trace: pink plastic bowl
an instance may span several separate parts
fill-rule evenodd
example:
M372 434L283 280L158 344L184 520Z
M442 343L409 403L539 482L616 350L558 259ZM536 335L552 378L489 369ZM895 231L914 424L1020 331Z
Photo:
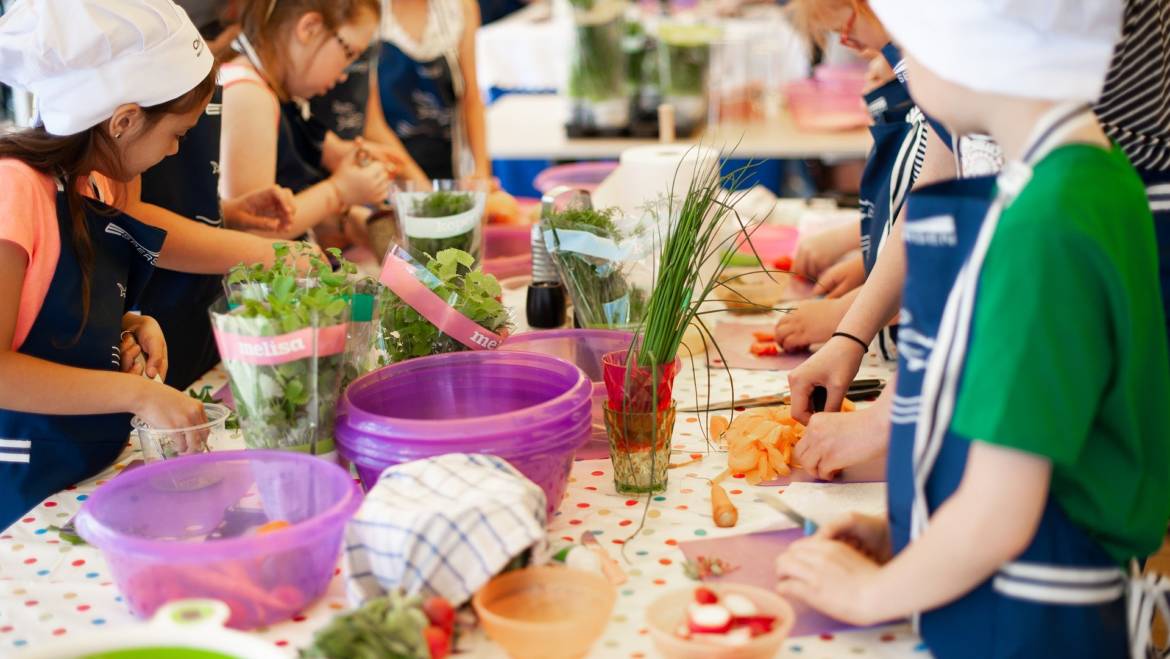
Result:
M531 226L489 225L485 228L484 237L485 241L483 271L500 279L531 274Z
M788 84L785 89L785 93L789 110L796 125L803 130L818 131L848 130L866 126L871 120L860 94L847 85L831 84L823 84L813 80L799 80Z
M451 453L485 453L504 458L545 491L550 515L561 505L575 451L590 438L590 382L581 370L567 361L532 352L485 351L444 354L410 360L385 367L354 381L345 392L339 410L335 436L340 455L354 464L365 487L372 487L383 470L396 464Z
M102 551L114 580L134 615L148 619L162 604L180 599L203 598L225 601L231 609L228 626L248 630L292 618L325 592L337 563L344 527L360 504L361 494L348 474L337 465L303 453L252 450L201 454L150 464L123 474L98 489L85 503L75 523L81 537ZM260 527L273 522L282 527L265 533Z
M619 163L615 161L599 161L597 162L581 162L551 167L541 172L535 179L533 185L542 195L558 186L563 185L592 192L616 169Z
M577 451L576 459L601 459L609 457L609 445L604 423L604 406L607 396L601 368L601 359L604 354L628 348L633 338L633 333L616 330L594 329L564 329L562 330L534 331L526 332L509 337L499 349L539 353L560 358L577 365L592 382L591 407L591 421L592 429L590 441Z

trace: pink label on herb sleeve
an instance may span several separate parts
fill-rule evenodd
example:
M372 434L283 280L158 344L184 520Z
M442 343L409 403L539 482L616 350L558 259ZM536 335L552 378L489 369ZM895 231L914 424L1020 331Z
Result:
M503 340L501 336L479 325L449 305L415 277L407 263L392 253L388 253L386 257L380 280L404 301L445 334L453 338L471 350L491 350L497 348Z
M321 357L335 355L344 351L347 335L347 326L342 324L323 328L307 328L279 336L245 336L216 330L215 335L218 348L222 359L260 365L272 365L286 363L312 357L314 353L314 333L316 333L316 356Z

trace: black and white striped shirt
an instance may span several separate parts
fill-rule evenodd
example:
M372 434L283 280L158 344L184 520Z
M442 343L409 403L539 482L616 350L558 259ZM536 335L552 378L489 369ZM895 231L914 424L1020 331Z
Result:
M1170 0L1127 0L1125 9L1122 38L1116 47L1101 97L1095 109L1105 131L1123 150L1138 170L1170 171Z

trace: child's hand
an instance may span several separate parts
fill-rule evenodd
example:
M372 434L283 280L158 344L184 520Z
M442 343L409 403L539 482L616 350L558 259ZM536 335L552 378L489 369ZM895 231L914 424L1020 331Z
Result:
M827 539L819 535L795 541L785 553L777 558L776 567L779 580L776 590L783 595L795 597L823 613L850 624L864 626L880 621L880 615L870 600L871 585L881 568L875 562L844 542Z
M169 364L166 343L161 328L152 317L128 313L123 316L123 346L129 337L146 356L145 370L142 374L151 379L157 377L165 379ZM126 370L126 356L123 352L123 370Z
M883 406L874 405L851 413L828 412L812 415L801 440L794 446L793 459L816 478L831 481L843 469L873 460L885 454L888 447L889 425L888 410Z
M828 396L825 411L834 412L839 410L845 394L857 373L865 354L856 343L844 338L837 338L829 341L802 364L788 374L788 383L792 398L791 409L793 417L800 422L807 425L812 415L810 397L814 387L821 386L826 388ZM777 331L777 338L780 334L778 326Z
M335 183L343 204L347 206L380 203L386 200L389 190L390 177L384 164L376 160L370 160L364 164L359 163L361 152L355 149L346 159L330 179Z
M143 355L142 350L135 339L132 331L123 331L121 335L121 340L119 348L122 372L140 376L144 374L145 366L145 362L138 359Z
M785 352L796 352L807 349L812 345L827 342L849 308L849 303L841 299L804 300L792 312L782 315L775 328L776 341Z
M892 559L892 549L888 518L857 513L851 513L836 518L828 524L819 527L815 537L844 542L881 565Z
M860 246L860 232L856 225L851 225L827 230L799 240L792 270L796 274L812 279L817 279L827 269L852 250Z
M272 231L285 231L290 227L295 213L295 202L292 190L274 185L234 199L224 200L222 206L225 224L229 228L241 230Z
M144 387L143 395L139 397L139 405L132 411L152 428L159 429L178 429L201 425L207 422L204 407L202 402L178 390L156 382L143 381ZM182 455L202 451L207 437L207 431L177 435L177 449Z
M863 284L866 278L864 262L860 255L847 258L833 265L823 272L817 280L813 290L814 295L838 298Z

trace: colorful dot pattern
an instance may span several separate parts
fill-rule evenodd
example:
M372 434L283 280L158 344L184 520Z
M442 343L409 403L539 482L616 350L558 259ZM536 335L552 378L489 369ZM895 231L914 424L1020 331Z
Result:
M682 573L683 556L678 543L698 538L735 535L736 529L717 529L711 522L707 481L725 468L725 455L706 445L703 415L679 415L673 440L674 462L698 461L670 472L667 492L647 498L616 494L608 461L575 462L567 495L548 531L553 546L578 540L585 529L593 532L614 558L623 563L630 580L622 586L609 625L593 649L592 657L658 657L645 624L645 610L659 595L694 585ZM133 441L114 467L92 480L56 494L0 534L0 655L57 639L104 633L138 623L118 592L104 560L97 548L63 543L54 529L73 517L98 484L109 479L138 455ZM906 626L788 640L781 657L826 658L866 656L919 658L930 655ZM339 571L324 596L292 620L254 633L291 657L311 641L313 632L348 605ZM772 394L786 389L785 374L736 371L736 396ZM741 527L775 513L750 499L752 487L740 480L727 486L741 512ZM504 656L478 631L460 640L461 657ZM711 399L731 399L731 390L725 372L711 371ZM685 368L676 385L675 398L681 402L695 403L690 370ZM227 381L222 370L211 371L203 382L217 389ZM885 377L888 373L875 363L868 363L860 375ZM706 375L700 372L698 380L706 386Z

